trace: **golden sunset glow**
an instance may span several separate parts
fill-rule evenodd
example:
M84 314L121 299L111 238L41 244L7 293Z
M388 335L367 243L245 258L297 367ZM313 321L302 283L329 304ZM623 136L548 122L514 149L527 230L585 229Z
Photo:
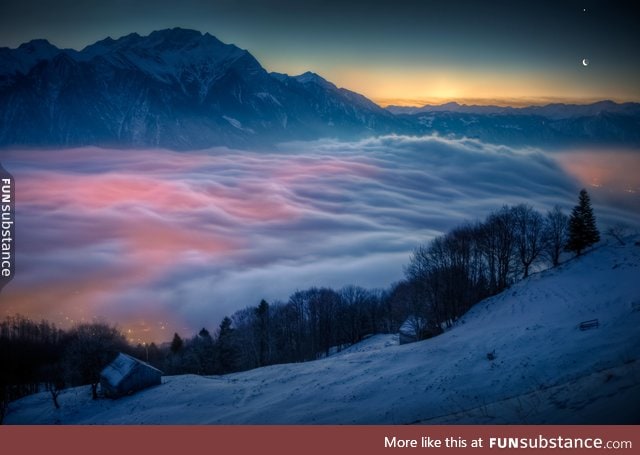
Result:
M408 106L421 106L427 104L443 104L449 102L464 104L492 105L520 107L532 105L543 105L551 103L567 103L584 104L606 99L621 102L630 101L628 94L614 87L602 93L586 90L583 86L572 83L571 79L555 76L543 71L489 71L476 68L441 68L437 69L420 67L400 68L367 67L360 70L345 68L333 68L331 76L337 86L353 90L363 94L385 108L389 105Z

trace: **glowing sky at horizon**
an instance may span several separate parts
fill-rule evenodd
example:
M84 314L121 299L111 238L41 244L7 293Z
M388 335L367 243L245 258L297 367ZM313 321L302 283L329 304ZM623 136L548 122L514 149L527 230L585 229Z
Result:
M589 187L600 224L623 219L640 225L640 193L628 193L624 189L640 187L636 173L640 161L637 151L605 153L595 169L587 165L599 151L569 152L557 155L484 144L478 141L392 136L353 142L322 141L291 144L271 153L221 149L199 152L180 153L161 150L111 150L95 148L2 151L2 163L16 178L17 222L17 248L16 277L0 294L1 316L19 313L35 319L45 318L63 326L96 318L115 323L135 341L169 341L174 331L189 337L203 326L213 331L223 316L260 301L286 300L293 291L313 286L339 287L350 284L373 288L385 287L400 278L412 248L463 221L474 221L505 204L527 202L543 210L557 203L569 212L581 184ZM599 186L591 186L596 175Z
M8 0L0 4L0 46L15 47L34 38L46 38L58 46L78 49L109 36L117 38L133 32L145 35L155 30L179 26L210 33L223 41L249 50L267 70L296 74L312 70L338 85L363 94L381 104L418 105L451 101L516 105L556 102L591 102L597 100L640 101L640 61L637 57L637 44L640 40L639 10L623 0L584 0L516 2L457 0L341 1L333 0L243 0L182 0L179 6L169 0L114 1L32 0ZM581 64L583 57L591 61L587 68Z

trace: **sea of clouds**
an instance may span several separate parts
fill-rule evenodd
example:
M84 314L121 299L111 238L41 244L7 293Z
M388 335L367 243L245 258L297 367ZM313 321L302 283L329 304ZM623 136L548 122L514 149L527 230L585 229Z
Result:
M286 300L293 291L314 286L340 287L349 284L380 289L403 277L403 269L413 248L461 223L480 219L505 204L529 203L543 212L558 203L568 214L581 187L591 188L599 222L611 223L623 220L638 225L639 183L634 173L619 180L623 169L600 175L597 185L592 182L595 172L580 152L560 154L490 145L473 140L452 140L435 137L386 136L354 142L322 141L284 144L271 153L223 149L179 153L163 150L116 150L92 148L57 150L17 150L0 152L0 161L16 178L17 222L17 276L0 296L3 314L19 313L64 324L97 318L116 323L136 341L169 340L175 330L188 337L201 327L215 328L223 316L260 301ZM638 153L625 153L629 168L638 164Z

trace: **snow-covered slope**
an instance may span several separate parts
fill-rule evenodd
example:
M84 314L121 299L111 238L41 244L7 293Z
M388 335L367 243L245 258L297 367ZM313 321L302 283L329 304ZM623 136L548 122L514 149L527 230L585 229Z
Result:
M62 408L55 410L47 394L33 395L12 404L6 423L118 424L303 423L315 424L350 423L371 424L442 423L640 423L640 247L633 240L625 246L605 245L556 269L539 273L513 286L504 293L476 305L455 328L436 338L400 347L392 335L377 336L340 353L316 362L273 366L220 377L177 376L164 378L162 385L122 399L92 401L87 387L68 390L59 397ZM580 322L598 318L598 328L580 331ZM487 353L495 353L495 359L489 360Z

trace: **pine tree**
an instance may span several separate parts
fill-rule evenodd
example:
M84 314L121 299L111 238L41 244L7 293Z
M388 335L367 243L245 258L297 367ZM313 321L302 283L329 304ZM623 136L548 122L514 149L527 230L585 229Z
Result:
M170 347L170 351L174 354L176 354L180 351L182 350L184 343L181 337L176 333L174 333L174 336Z
M202 374L206 375L213 374L215 370L215 356L214 341L208 330L206 328L202 328L195 339L192 341L191 346L194 358L197 364L197 368L198 374Z
M263 298L259 305L255 310L256 320L256 337L258 342L259 360L259 365L263 366L268 364L269 350L269 305Z
M229 373L235 370L237 361L237 353L235 341L235 329L231 327L233 323L229 317L224 317L220 325L216 344L216 348L218 360L218 372L221 374Z
M586 190L582 189L579 196L579 203L573 209L569 221L569 237L564 250L574 252L579 256L584 249L596 243L600 240L600 235L596 225L595 217L592 210L590 198Z

